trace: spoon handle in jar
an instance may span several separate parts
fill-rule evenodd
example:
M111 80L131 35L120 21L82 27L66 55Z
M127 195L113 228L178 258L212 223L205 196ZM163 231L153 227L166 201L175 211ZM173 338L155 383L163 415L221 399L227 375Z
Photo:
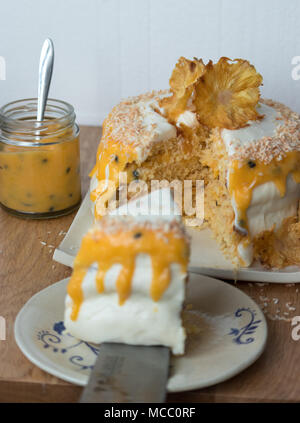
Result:
M37 121L43 121L48 95L52 75L54 59L54 48L53 43L51 39L46 39L43 45L41 52L39 67L39 75L38 96L37 117Z

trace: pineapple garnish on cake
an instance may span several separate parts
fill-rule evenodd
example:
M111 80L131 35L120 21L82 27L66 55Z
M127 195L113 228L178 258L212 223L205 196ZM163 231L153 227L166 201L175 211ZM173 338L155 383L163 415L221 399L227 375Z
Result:
M300 263L299 237L295 236L299 231L298 207L300 192L300 116L280 103L260 98L260 87L263 78L247 60L222 57L214 64L211 60L205 65L201 59L189 60L181 57L175 67L170 79L170 90L154 92L125 100L115 107L104 123L103 134L97 154L97 160L91 183L91 193L96 219L106 214L110 202L116 206L124 184L119 181L120 172L126 173L126 185L132 186L131 181L144 181L151 190L151 181L156 180L172 182L190 180L194 185L197 180L203 180L205 185L205 225L209 227L224 254L236 266L249 266L256 260L269 267L281 267ZM183 218L188 218L182 206ZM128 191L128 198L136 194Z
M205 66L202 60L195 59L191 60L181 57L176 65L169 82L170 82L170 90L172 94L171 96L163 98L160 102L160 106L164 108L164 113L168 116L168 120L176 124L180 115L185 113L187 111L189 102L193 93L194 85L205 72Z
M186 336L181 317L186 288L187 268L189 257L189 241L169 189L155 191L149 195L133 200L129 204L98 221L84 237L79 251L75 259L73 273L70 280L65 305L65 326L69 333L80 339L94 343L117 342L138 345L162 345L170 347L174 354L183 354Z
M199 79L195 85L195 97L194 102L198 119L203 124L213 128L217 127L231 129L238 129L247 125L250 120L256 120L262 117L258 112L257 106L260 95L259 88L262 82L262 76L256 72L256 68L246 60L237 59L232 62L227 58L223 57L215 64L211 61L206 65L206 69L204 75Z

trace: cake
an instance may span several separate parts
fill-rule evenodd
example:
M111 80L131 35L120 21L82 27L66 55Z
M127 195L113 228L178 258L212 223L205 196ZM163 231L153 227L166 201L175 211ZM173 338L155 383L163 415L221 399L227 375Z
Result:
M189 245L184 226L174 204L170 189L163 189L132 201L96 222L82 240L80 249L75 259L73 272L67 288L68 292L65 303L65 327L68 332L79 339L94 343L115 342L137 345L163 345L171 348L173 354L184 354L185 335L181 317L186 288L187 268L189 256Z
M224 255L237 267L248 267L256 260L266 267L277 268L300 264L300 228L298 212L300 189L300 116L281 103L260 98L260 87L263 78L247 60L237 59L232 61L223 57L216 63L210 61L205 65L201 59L189 60L181 57L172 73L169 90L154 92L127 99L115 106L103 123L103 132L97 153L96 165L91 174L91 197L95 219L100 219L119 204L125 187L128 200L136 195L138 185L151 190L152 182L167 184L176 191L177 182L190 181L194 195L197 181L204 181L204 220L199 222L197 229L210 228ZM187 225L195 212L191 206L188 213L182 198L181 211Z

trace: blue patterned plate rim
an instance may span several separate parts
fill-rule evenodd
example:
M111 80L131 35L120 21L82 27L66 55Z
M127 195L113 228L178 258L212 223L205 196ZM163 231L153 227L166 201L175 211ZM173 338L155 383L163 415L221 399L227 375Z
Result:
M189 288L187 302L192 301L196 306L192 313L200 313L198 317L206 323L206 319L212 326L209 330L202 332L200 337L187 344L187 353L184 357L173 357L168 387L168 392L178 392L207 387L224 381L236 375L256 361L262 353L265 347L267 338L267 324L263 313L253 299L242 291L228 283L199 274L190 274ZM18 314L15 323L15 337L17 344L25 356L34 364L43 370L59 378L72 383L83 386L87 383L88 373L92 368L93 363L84 361L88 355L91 360L95 360L99 350L96 345L90 344L76 339L65 333L62 320L64 299L68 278L47 287L33 296L23 307ZM45 311L39 309L40 303L44 296L58 309L57 318L53 316L47 327L39 327L38 313ZM210 318L210 307L222 308L222 301L218 300L222 292L222 299L231 301L231 297L237 297L239 301L228 305L232 312L227 315L213 313ZM34 319L29 328L26 324L30 314L34 314ZM58 361L62 358L67 361L65 367ZM197 301L202 306L200 311L197 307ZM209 350L209 342L213 344ZM224 327L224 333L219 330ZM214 304L219 301L219 306ZM214 331L219 333L217 337ZM55 296L59 299L54 301Z

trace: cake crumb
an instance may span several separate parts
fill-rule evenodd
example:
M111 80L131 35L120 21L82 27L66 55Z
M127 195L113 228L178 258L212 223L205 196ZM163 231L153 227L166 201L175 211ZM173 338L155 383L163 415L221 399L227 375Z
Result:
M260 296L259 299L263 302L269 301L269 298L267 297Z
M274 321L275 320L280 320L288 322L292 321L291 320L291 318L287 318L283 316L279 316L277 315L273 316L270 314L267 315L267 316L269 319Z
M286 309L287 307L289 311L294 311L297 309L295 307L290 304L292 303L286 303Z

